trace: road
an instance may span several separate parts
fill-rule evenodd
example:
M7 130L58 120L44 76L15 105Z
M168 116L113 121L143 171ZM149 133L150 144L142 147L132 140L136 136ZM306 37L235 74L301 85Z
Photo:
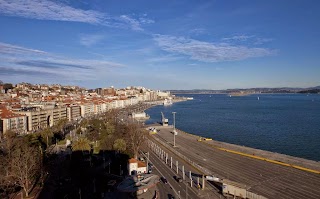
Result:
M313 198L318 199L320 196L320 175L267 162L242 156L217 149L209 145L197 141L195 137L184 133L179 133L176 137L176 148L172 148L171 150L175 150L182 154L214 174L222 178L237 182L243 184L252 192L270 198L286 198L290 199L299 198ZM172 144L173 139L172 128L161 129L161 130L158 134L154 136L166 143Z
M170 150L163 149L164 153L168 154L167 165L164 156L162 158L153 151L152 148L148 148L143 151L148 151L150 155L149 160L153 163L154 167L153 171L160 176L164 176L168 180L168 184L164 185L161 181L161 185L167 187L172 187L172 190L160 188L160 194L161 198L168 198L168 194L173 194L177 199L180 192L180 198L208 198L212 199L217 198L225 198L217 192L220 191L214 187L209 186L211 185L206 185L205 190L200 190L195 187L198 181L198 177L200 176L200 172L190 165L185 162L180 158L169 151ZM184 166L185 176L183 182L178 182L174 179L174 175L183 178L182 173L182 165ZM193 182L191 188L190 185L189 171L191 171ZM170 167L170 160L171 156L173 160L172 169ZM177 168L176 165L176 161L178 161L178 175L176 172ZM199 182L202 184L201 178L199 178Z

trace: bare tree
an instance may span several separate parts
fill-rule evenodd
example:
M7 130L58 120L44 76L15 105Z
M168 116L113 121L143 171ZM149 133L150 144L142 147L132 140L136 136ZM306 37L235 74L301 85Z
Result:
M136 158L137 160L139 150L144 142L145 141L146 131L138 126L137 124L131 123L133 124L128 124L127 130L129 142L131 149L133 153L135 159Z
M9 159L11 155L11 152L14 148L15 147L17 134L14 132L10 130L5 134L5 139L6 139L5 143L5 147L4 145L6 152L8 153Z
M27 198L40 174L40 161L41 155L38 149L34 147L32 147L22 141L17 148L11 153L11 157L8 161L8 172L6 177L8 182L12 182L16 185L20 186L23 190Z

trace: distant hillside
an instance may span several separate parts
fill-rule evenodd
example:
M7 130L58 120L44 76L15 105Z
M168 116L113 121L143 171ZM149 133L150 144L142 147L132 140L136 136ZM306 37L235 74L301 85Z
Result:
M203 89L183 90L171 90L169 91L173 94L224 94L239 93L246 94L265 93L320 93L320 86L315 86L317 87L303 88L293 88L289 87L271 88L258 88L238 89L240 88L235 89L217 90Z
M300 91L297 93L308 93L315 94L320 93L320 89L313 89L309 90Z

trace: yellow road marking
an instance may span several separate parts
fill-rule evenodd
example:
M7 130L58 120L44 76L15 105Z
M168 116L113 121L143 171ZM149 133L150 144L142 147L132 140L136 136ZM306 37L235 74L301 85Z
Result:
M211 144L207 143L205 144L207 144L214 148L231 153L236 154L247 157L264 161L280 165L294 168L305 171L313 173L320 174L320 171L315 170L299 166L286 163L261 157L260 156L252 155L249 154L236 151L227 149L220 147L216 147Z
M270 159L261 157L260 156L252 155L249 154L236 151L227 149L220 147L213 146L212 144L205 142L201 142L207 144L212 147L217 149L231 153L236 154L247 157L264 161L280 165L290 167L301 170L313 173L320 174L320 171L311 169L296 165L286 163ZM192 134L186 133L188 132L180 131L186 134L191 135L198 138L199 137Z

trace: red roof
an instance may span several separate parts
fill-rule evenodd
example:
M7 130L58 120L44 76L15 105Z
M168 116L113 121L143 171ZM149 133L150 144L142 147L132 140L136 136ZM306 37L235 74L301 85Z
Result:
M129 159L129 163L138 163L138 168L141 167L146 167L146 163L135 159L134 158L130 158L132 159Z
M0 118L8 119L17 117L21 117L23 115L16 114L9 110L5 108L3 108L2 110L1 108L0 114Z

